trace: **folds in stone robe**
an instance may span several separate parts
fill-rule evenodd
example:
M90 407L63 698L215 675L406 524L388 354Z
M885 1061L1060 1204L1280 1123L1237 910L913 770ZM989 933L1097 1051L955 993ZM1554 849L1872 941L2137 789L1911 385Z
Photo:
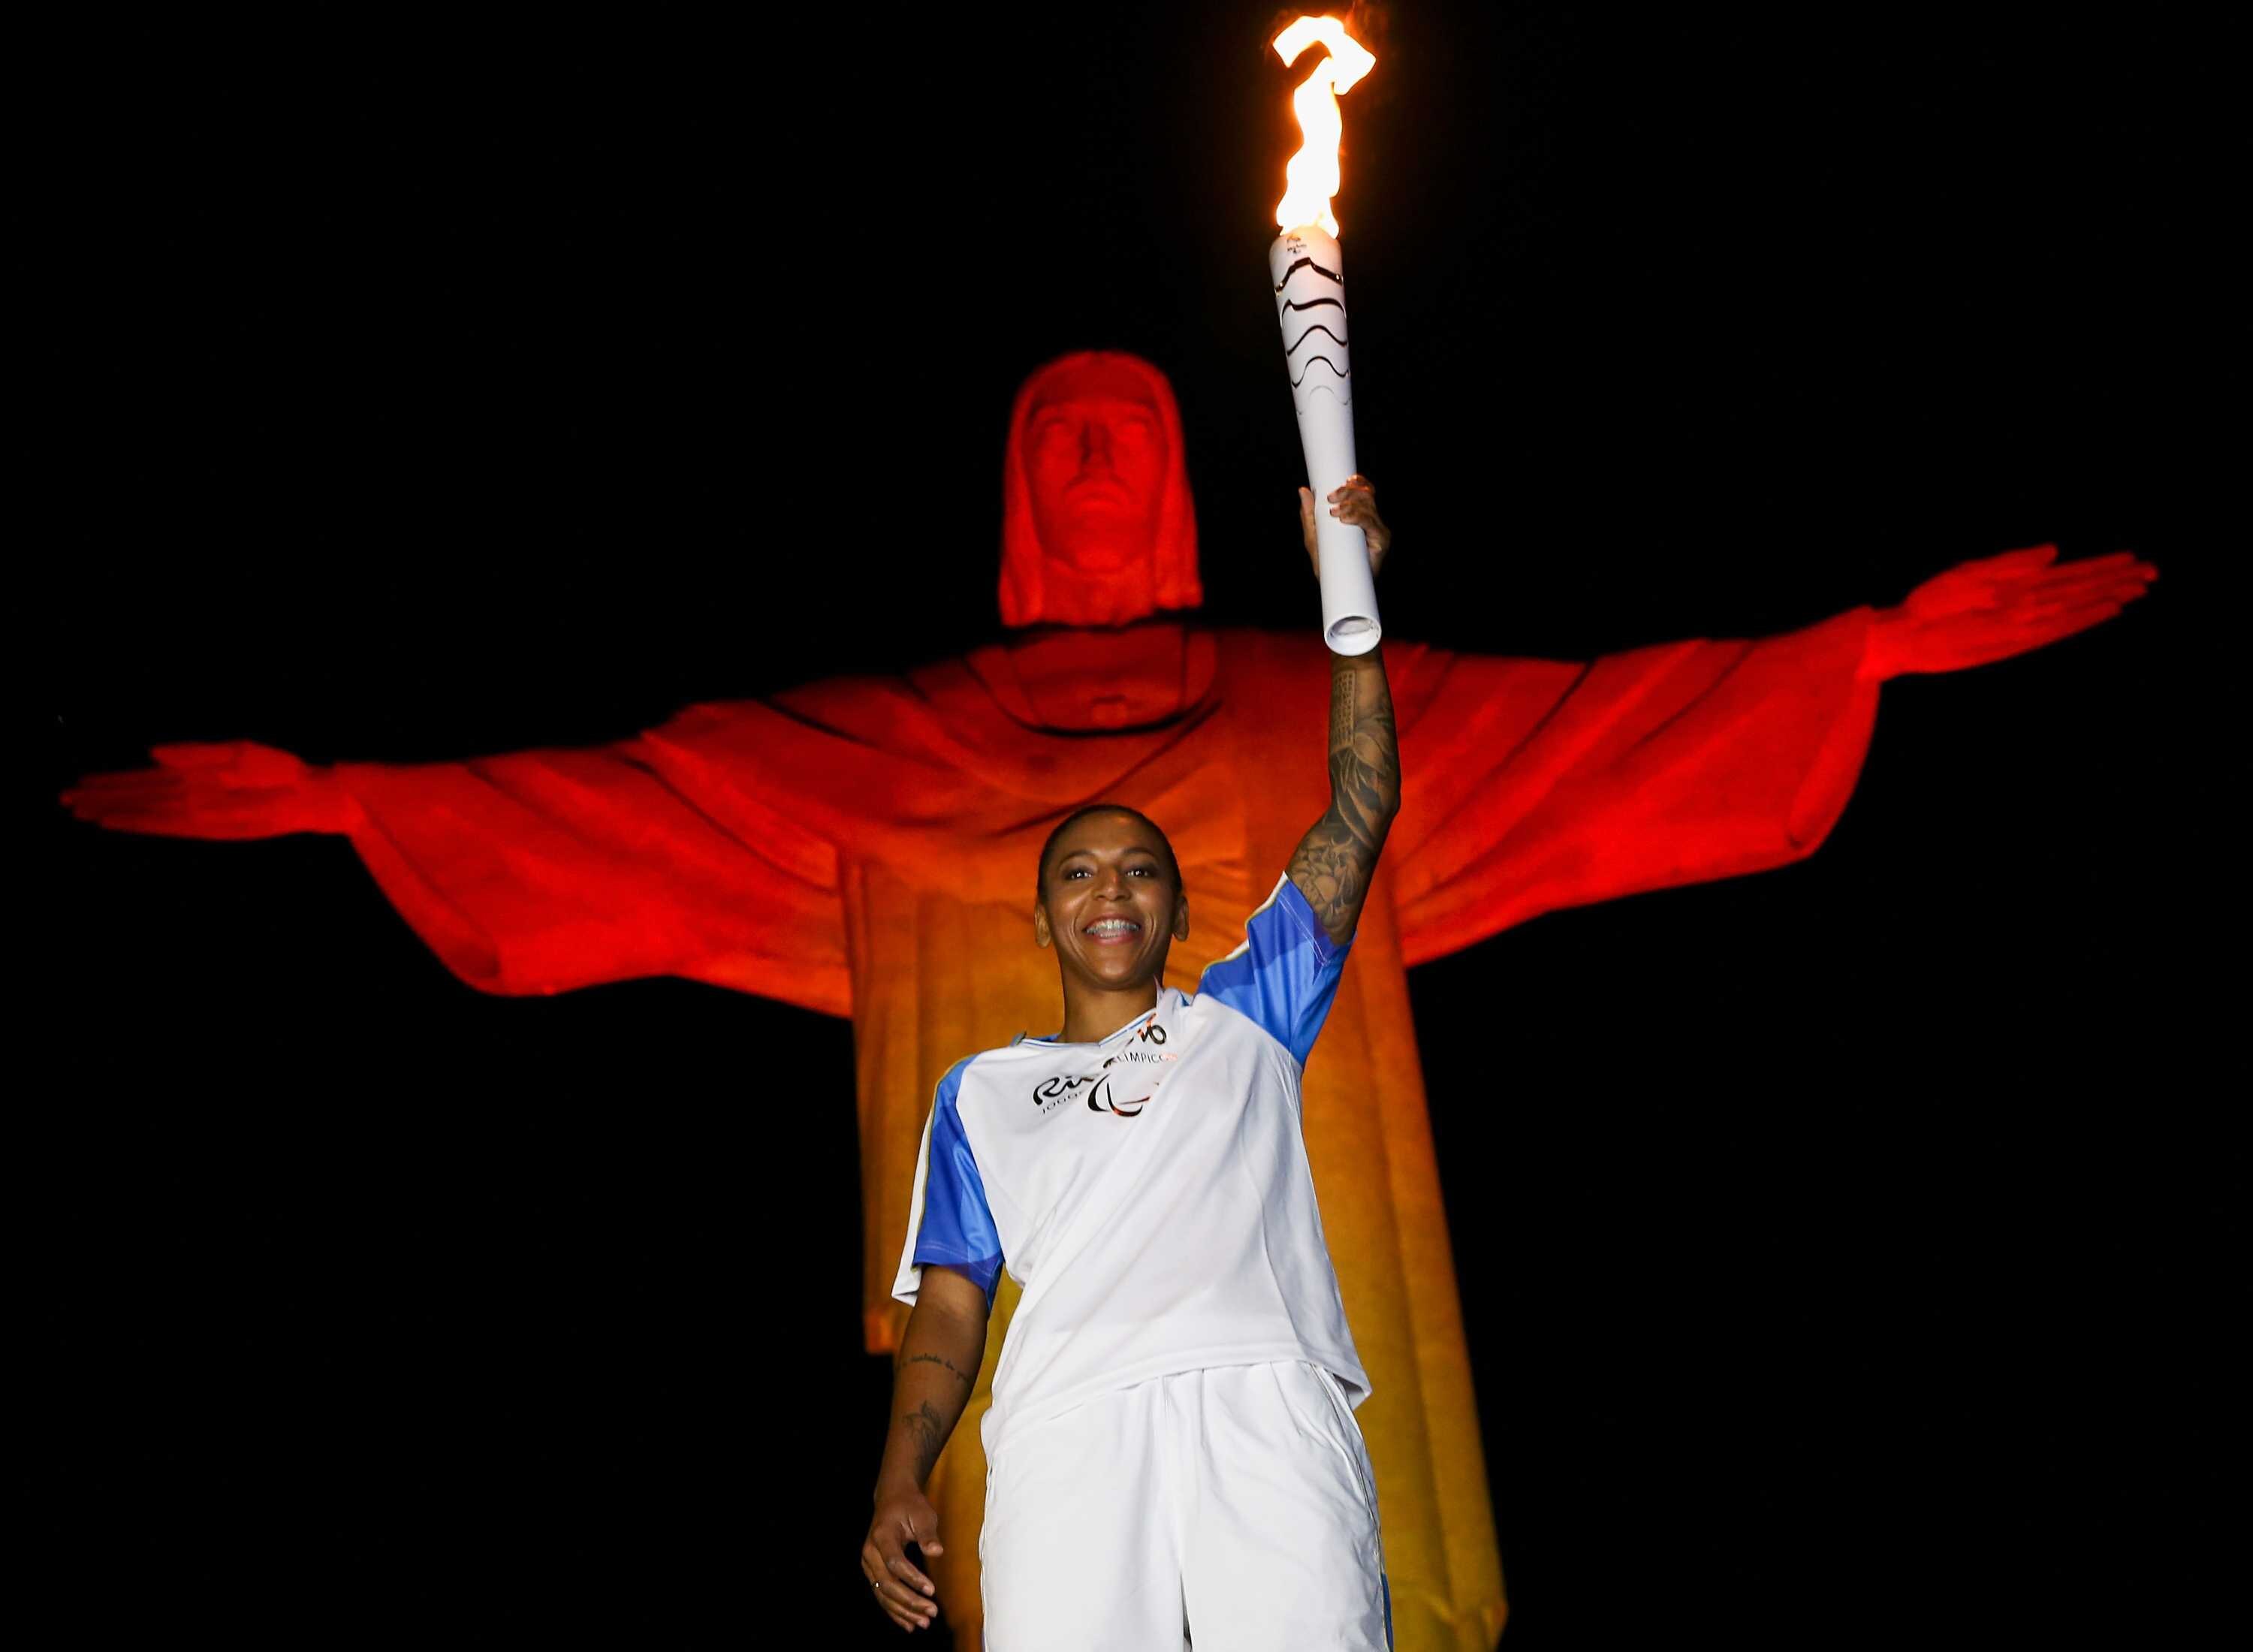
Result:
M537 993L640 975L676 974L854 1019L864 1195L865 1313L870 1349L894 1348L903 1310L889 1296L931 1086L955 1059L1057 1021L1055 962L1030 941L1030 892L1039 843L1064 812L1101 798L1131 803L1163 825L1176 848L1191 903L1191 938L1172 950L1168 979L1186 990L1224 953L1327 802L1328 664L1315 638L1158 626L1001 645L899 677L833 680L761 701L702 706L617 744L422 766L345 765L338 770L364 811L352 840L392 903L456 973L484 991ZM1373 1385L1359 1416L1377 1472L1399 1647L1490 1648L1506 1610L1462 1328L1405 972L1549 910L1783 865L1817 848L1846 803L1868 743L1878 688L1859 680L1866 609L1799 632L1757 643L1692 642L1636 650L1585 666L1490 659L1388 643L1406 791L1330 1019L1304 1077L1308 1147L1349 1315ZM948 1544L935 1570L957 1631L978 1623L977 1542L985 1477L978 1432L1015 1289L1004 1281L985 1370L932 1483Z

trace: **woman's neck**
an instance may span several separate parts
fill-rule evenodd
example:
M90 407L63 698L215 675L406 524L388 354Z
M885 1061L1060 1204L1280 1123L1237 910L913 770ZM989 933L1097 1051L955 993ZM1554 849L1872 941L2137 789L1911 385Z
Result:
M1134 986L1112 989L1064 984L1065 1022L1057 1042L1066 1043L1093 1043L1106 1038L1136 1018L1155 1007L1160 990L1155 979Z

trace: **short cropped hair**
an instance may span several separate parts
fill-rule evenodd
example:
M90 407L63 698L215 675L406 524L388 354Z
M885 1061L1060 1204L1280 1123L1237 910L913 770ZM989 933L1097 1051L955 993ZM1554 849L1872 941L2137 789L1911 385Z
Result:
M1159 838L1168 874L1178 895L1183 886L1177 861L1169 840L1162 828L1139 810L1116 803L1099 803L1081 808L1068 816L1054 828L1043 844L1036 864L1036 900L1045 896L1045 875L1058 840L1073 825L1090 816L1117 813L1131 817L1150 829Z

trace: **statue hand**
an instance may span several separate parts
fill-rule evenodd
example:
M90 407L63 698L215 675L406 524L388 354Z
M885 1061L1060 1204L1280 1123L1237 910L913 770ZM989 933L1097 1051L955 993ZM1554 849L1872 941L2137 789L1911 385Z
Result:
M358 819L359 805L326 769L309 765L286 751L249 742L170 744L151 749L156 768L88 776L60 798L79 819L113 829L198 839L252 839L304 831L342 833Z
M1390 546L1391 533L1376 510L1373 484L1364 477L1356 473L1342 487L1330 492L1331 513L1348 524L1362 528L1367 542L1371 575L1379 572ZM1308 487L1298 489L1303 541L1312 566L1319 575L1314 494Z
M1860 676L1879 681L1908 673L1936 673L1964 669L2031 651L2110 619L2144 592L2159 570L2126 552L2055 565L2056 547L2043 546L1962 564L1916 586L1901 606L1880 611L1870 629Z

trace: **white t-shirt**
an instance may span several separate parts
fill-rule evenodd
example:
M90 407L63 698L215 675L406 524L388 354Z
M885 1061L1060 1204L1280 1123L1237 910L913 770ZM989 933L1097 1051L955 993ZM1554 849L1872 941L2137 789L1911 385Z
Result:
M1287 876L1247 924L1247 941L1205 971L1194 996L1161 986L1155 1007L1092 1045L1025 1037L959 1062L939 1083L924 1139L895 1298L913 1304L925 1262L957 1267L991 1291L1001 1265L1025 1287L1001 1356L983 1436L990 1451L1009 1428L1132 1384L1197 1368L1308 1359L1335 1373L1357 1406L1369 1392L1325 1241L1301 1127L1301 1070L1333 1000L1347 950L1333 944Z

